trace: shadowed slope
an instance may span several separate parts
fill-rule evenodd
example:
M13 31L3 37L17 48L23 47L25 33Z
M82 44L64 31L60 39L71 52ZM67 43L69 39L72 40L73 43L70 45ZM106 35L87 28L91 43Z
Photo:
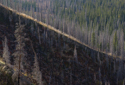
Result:
M25 30L27 34L27 38L33 42L33 46L37 54L40 68L43 74L43 80L48 84L50 83L51 85L57 85L60 84L60 85L68 84L69 85L72 84L72 83L76 85L83 84L83 85L92 85L92 84L99 85L102 83L104 84L106 81L110 81L110 83L111 85L115 85L117 81L117 71L119 68L118 67L120 65L120 60L116 60L116 59L109 55L103 52L99 52L98 51L91 48L88 45L86 45L80 42L79 40L77 40L77 39L64 33L46 24L36 20L31 17L13 10L11 8L5 7L2 4L1 7L0 7L1 11L0 12L4 14L3 12L5 12L5 16L7 16L6 20L7 22L4 22L5 23L9 26L9 25L12 25L8 30L11 30L13 26L13 28L16 22L18 22L18 17L21 16L21 20L23 24L26 24L26 29ZM28 52L26 63L29 63L27 64L27 67L25 67L29 75L32 70L34 55L32 50L30 41L28 41L26 42L26 51ZM39 43L38 33L37 33L38 28L40 28L40 36L42 37L40 39L41 40L41 43ZM77 48L75 49L77 51L77 58L78 58L78 61L74 58L74 48ZM35 30L33 31L33 33L30 32L31 26L32 24L35 24ZM12 22L9 22L8 18L9 18L9 14L11 14L13 18L14 17ZM10 35L13 36L14 34L15 27L11 34L7 36L9 39L12 39L10 36ZM123 78L119 78L120 81L123 81ZM12 49L13 52L15 50L14 47ZM6 29L4 29L4 32L6 32ZM116 67L114 68L114 66L113 65L116 65ZM10 40L14 42L14 39L13 40ZM9 24L6 23L9 22ZM12 47L12 46L9 46L9 47ZM6 25L4 25L6 27Z
M93 50L98 51L101 53L103 53L109 56L111 56L121 58L120 56L111 55L111 53L102 52L102 51L95 49L92 48L84 43L83 43L77 39L72 36L69 35L60 31L61 30L58 30L55 28L49 25L47 25L47 24L37 20L38 19L35 19L32 17L23 13L21 13L17 11L5 6L0 3L0 7L1 6L10 11L25 18L29 19L40 25L44 26L44 27L53 31L57 32L57 33L62 35L78 43L85 46L85 47Z

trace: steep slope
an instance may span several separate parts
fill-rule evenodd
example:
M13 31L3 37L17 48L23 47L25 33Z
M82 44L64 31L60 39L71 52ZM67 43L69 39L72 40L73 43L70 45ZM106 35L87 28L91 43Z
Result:
M0 40L1 44L4 37L5 36L7 36L9 43L8 43L10 50L11 54L13 53L15 49L15 39L14 35L15 27L15 23L18 22L19 16L20 15L22 24L26 24L24 33L28 39L26 43L26 47L25 48L27 52L26 63L25 69L28 75L30 75L32 71L33 65L34 55L31 42L33 43L33 48L34 48L38 58L39 64L43 77L44 84L57 85L61 85L65 84L67 85L71 84L78 85L98 85L103 84L106 82L111 83L109 84L114 85L117 83L121 84L122 82L123 84L123 78L124 78L121 73L125 74L122 71L118 72L119 71L119 67L121 64L121 60L117 58L117 59L104 53L96 51L81 43L74 38L63 33L45 24L34 19L27 17L29 16L24 17L23 14L20 14L12 11L7 9L0 6L0 31ZM2 45L0 49L1 51L0 55L2 56ZM13 56L11 55L12 57L12 62L13 60ZM119 78L117 82L117 77Z

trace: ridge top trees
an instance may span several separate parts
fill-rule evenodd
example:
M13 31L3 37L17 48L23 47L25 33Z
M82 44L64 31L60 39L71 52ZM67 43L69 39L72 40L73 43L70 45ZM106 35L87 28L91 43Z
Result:
M93 31L91 39L92 45L94 48L95 42L95 33Z
M113 40L113 44L114 52L116 52L117 51L118 41L117 35L117 31L115 31Z

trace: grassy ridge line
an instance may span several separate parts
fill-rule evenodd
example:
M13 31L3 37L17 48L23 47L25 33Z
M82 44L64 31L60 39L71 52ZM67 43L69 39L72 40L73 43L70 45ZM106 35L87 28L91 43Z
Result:
M60 34L74 41L78 42L78 43L87 47L93 50L97 51L99 50L95 49L91 48L91 47L84 43L83 43L77 39L72 36L69 35L65 33L60 31L61 30L58 30L55 28L49 25L47 25L47 24L37 20L38 19L35 19L32 17L23 13L21 13L17 11L12 9L13 8L7 7L5 6L0 3L0 6L4 7L4 8L13 12L21 16L31 20L38 23L39 24L47 28ZM107 53L103 51L99 51L101 53L109 56L113 56L115 58L122 58L119 56L120 57L113 55L110 54L112 53Z

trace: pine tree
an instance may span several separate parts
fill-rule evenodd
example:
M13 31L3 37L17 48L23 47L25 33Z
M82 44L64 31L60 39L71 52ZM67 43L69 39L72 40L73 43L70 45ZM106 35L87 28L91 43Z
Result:
M118 44L117 33L118 32L115 32L113 40L113 47L115 52L116 52Z
M20 16L19 18L19 25L17 22L16 25L15 36L17 44L16 46L16 50L13 54L13 55L15 59L14 64L17 69L18 67L18 72L17 70L18 74L18 85L20 85L20 71L25 69L23 67L24 61L25 60L23 60L26 55L26 52L24 48L25 46L25 36L23 35L25 35L24 31L25 27L24 25L21 25Z
M10 54L9 49L7 43L7 38L5 37L4 43L3 46L4 44L3 48L4 46L3 51L3 57L6 63L6 64L10 64Z
M74 52L74 57L76 61L77 63L78 61L77 56L77 52L76 47L75 45Z
M99 67L99 73L98 71L99 77L100 82L101 80L101 71Z
M40 70L39 71L39 66L36 55L35 57L34 63L33 76L36 81L37 79L38 84L41 85L42 85L42 74Z
M120 39L121 51L121 56L123 60L124 58L124 35L123 31L119 32L122 33L120 35Z
M31 46L33 50L35 57L34 62L34 66L32 74L34 79L36 80L39 85L43 85L42 80L42 74L40 70L39 65L37 58L37 55L33 47L33 45L31 41Z
M18 79L18 75L19 71L18 73L19 69L18 71L16 68L12 76L12 79L14 83L14 85L17 85L18 81L17 83ZM18 85L19 85L19 84L18 83Z

